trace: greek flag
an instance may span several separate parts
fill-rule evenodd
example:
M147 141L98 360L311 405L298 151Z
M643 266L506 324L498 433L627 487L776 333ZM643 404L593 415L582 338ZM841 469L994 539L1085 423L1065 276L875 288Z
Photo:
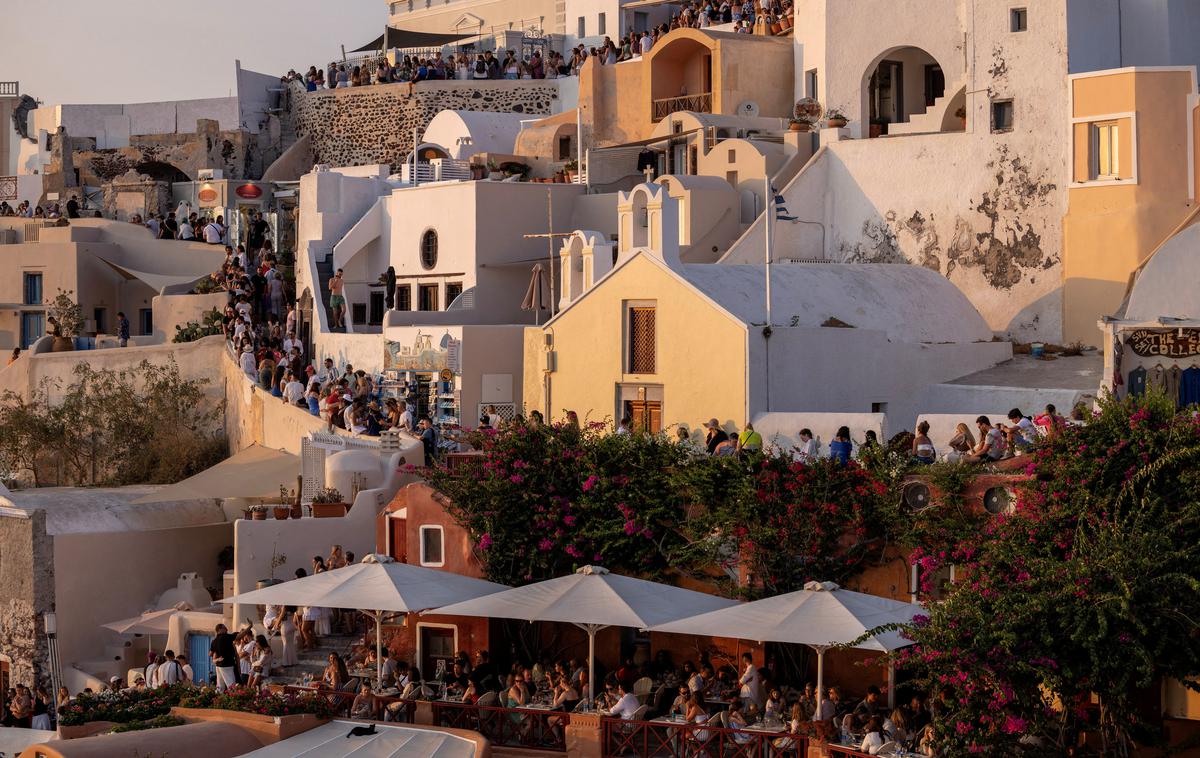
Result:
M799 217L792 216L784 204L785 200L783 196L779 194L777 188L771 187L775 209L775 221L796 221Z

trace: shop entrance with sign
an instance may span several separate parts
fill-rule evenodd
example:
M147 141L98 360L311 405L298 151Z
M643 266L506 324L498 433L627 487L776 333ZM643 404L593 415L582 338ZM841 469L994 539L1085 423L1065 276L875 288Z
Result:
M1136 355L1144 357L1185 358L1200 355L1200 329L1192 328L1182 328L1178 329L1137 329L1127 333L1124 341Z

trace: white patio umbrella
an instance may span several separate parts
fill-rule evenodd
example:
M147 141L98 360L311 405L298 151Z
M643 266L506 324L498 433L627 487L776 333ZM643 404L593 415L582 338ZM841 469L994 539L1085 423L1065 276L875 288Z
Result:
M823 655L829 648L858 639L871 629L888 624L910 623L914 615L924 612L923 606L843 589L833 582L808 582L802 590L756 601L655 626L652 631L716 636L807 645L816 651L818 663L817 686L818 698L823 696ZM913 644L898 632L885 632L866 639L853 647L860 649L888 652ZM889 687L889 705L894 705L894 687ZM894 673L889 667L889 684L893 684Z
M585 631L589 640L589 666L588 701L592 702L594 690L594 653L596 632L611 625L647 629L668 621L733 605L736 601L668 585L614 574L602 567L584 566L573 574L434 609L432 614L519 619L529 621L550 621L571 623Z
M169 631L169 620L178 610L174 608L169 609L146 612L137 616L101 624L102 627L124 634L147 634L149 648L153 649L152 639L153 635L158 634L166 635Z
M443 605L477 598L509 589L503 585L452 573L396 562L388 556L368 555L359 563L293 580L223 599L222 603L262 605L289 605L368 610L376 625L377 676L382 679L382 650L381 631L383 616L388 613L406 613L423 611Z

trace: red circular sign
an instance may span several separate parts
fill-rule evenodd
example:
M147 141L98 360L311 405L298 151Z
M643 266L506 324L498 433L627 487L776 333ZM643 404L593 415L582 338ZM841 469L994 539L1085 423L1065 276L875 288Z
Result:
M212 188L204 188L199 191L197 196L200 201L206 203L215 202L219 196L218 192Z
M261 197L263 193L262 189L258 186L253 184L246 184L238 186L235 190L236 196L246 199L255 199Z

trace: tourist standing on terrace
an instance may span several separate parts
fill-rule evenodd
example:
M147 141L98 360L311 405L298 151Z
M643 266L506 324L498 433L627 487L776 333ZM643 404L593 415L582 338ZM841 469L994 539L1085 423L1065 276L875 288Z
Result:
M344 284L343 279L343 269L339 268L334 275L329 281L328 285L331 293L330 298L330 305L333 317L333 321L332 328L339 329L345 329L344 319L345 301L343 293Z
M830 458L835 460L842 464L847 464L850 460L852 449L852 444L848 427L842 426L838 430L833 441L829 443L830 453Z
M120 347L126 347L130 336L130 324L123 311L117 312L117 335Z
M218 691L222 691L237 684L237 667L238 655L234 645L233 637L228 631L224 624L217 624L215 628L215 635L210 644L210 654L216 674L216 684Z

